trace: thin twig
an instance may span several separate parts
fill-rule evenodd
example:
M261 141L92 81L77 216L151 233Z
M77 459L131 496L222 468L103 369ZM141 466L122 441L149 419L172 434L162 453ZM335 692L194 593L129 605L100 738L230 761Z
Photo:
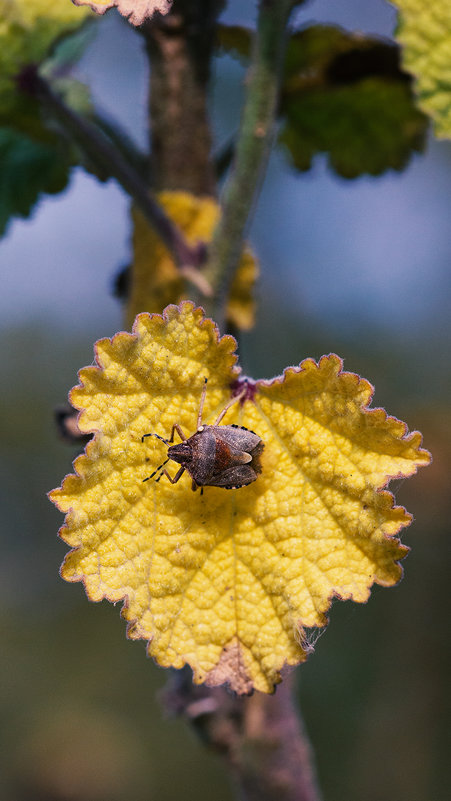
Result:
M177 266L186 277L192 281L193 272L204 263L206 256L205 248L202 244L193 246L189 244L176 224L171 220L163 209L152 196L145 183L129 163L115 144L99 129L68 106L60 96L54 92L49 83L39 75L36 66L30 66L19 75L17 81L20 88L35 97L49 109L71 139L80 147L82 151L104 175L115 178L123 188L133 199L149 223L156 231L170 252ZM203 293L209 286L203 275L201 282L194 282Z
M148 154L138 148L124 129L119 126L117 121L110 118L108 114L102 111L96 109L89 112L89 119L93 124L97 128L105 135L122 154L127 163L131 165L141 175L149 175L150 171L149 157Z
M223 321L225 308L231 282L239 260L250 215L267 163L273 138L278 98L280 73L285 44L287 24L291 10L295 4L294 0L260 0L257 28L253 43L253 48L246 95L234 164L222 195L222 215L215 232L210 251L210 259L206 274L215 292L215 302L212 309L215 318L220 325Z

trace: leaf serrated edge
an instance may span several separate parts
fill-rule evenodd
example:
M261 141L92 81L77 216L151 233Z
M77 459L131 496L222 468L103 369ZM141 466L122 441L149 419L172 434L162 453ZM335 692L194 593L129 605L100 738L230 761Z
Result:
M312 357L308 357L303 360L297 365L288 366L283 371L283 373L270 379L259 379L255 382L258 388L260 385L269 387L275 383L283 384L287 375L298 374L302 372L306 372L310 369L315 368L319 370L325 369L326 364L331 364L338 368L335 372L337 377L341 375L351 377L356 380L356 385L361 384L371 393L367 402L371 402L375 390L373 385L366 379L353 372L343 370L343 359L333 352L329 354L324 355L317 361Z
M390 542L397 544L399 554L395 559L395 563L399 570L399 577L389 583L374 577L367 587L367 594L366 601L370 597L373 584L378 584L382 586L392 586L401 580L404 572L400 561L409 553L410 548L402 543L399 538L400 532L412 522L413 517L402 505L396 505L394 494L386 488L392 480L405 478L416 474L419 467L426 466L433 460L429 450L419 448L423 440L421 432L415 430L410 433L406 423L387 413L383 407L368 408L374 395L374 386L366 379L355 373L343 370L343 359L334 353L322 356L317 362L309 356L297 366L286 367L282 374L271 379L260 379L255 382L257 392L259 386L269 387L275 384L283 385L287 377L302 373L312 369L320 370L325 368L329 364L336 368L335 373L336 377L350 377L355 383L356 391L360 385L365 396L360 405L361 412L366 416L379 417L381 425L395 426L400 428L397 438L407 444L411 444L416 450L416 459L411 460L411 469L393 474L387 474L384 482L378 487L374 487L376 494L385 496L390 502L390 508L401 516L396 530L390 534L382 530L383 537ZM333 590L322 610L327 625L329 619L326 614L334 599L342 599L338 593ZM356 601L351 594L348 599Z
M96 363L82 368L77 372L79 383L69 391L69 400L72 406L81 412L77 421L79 425L85 407L77 403L73 394L74 390L84 389L86 385L83 379L84 375L94 374L102 371L105 367L100 352L102 344L114 347L118 341L138 342L142 333L141 324L147 333L151 333L149 327L150 323L158 323L162 326L168 324L178 316L191 313L198 318L196 321L199 328L207 328L212 333L213 345L223 348L228 351L229 357L233 360L230 366L231 372L231 385L237 380L241 373L241 369L237 364L238 357L236 353L237 341L231 334L221 335L218 327L214 320L206 316L203 307L194 305L193 301L184 300L177 304L170 304L163 310L162 314L143 312L138 314L134 320L131 333L126 331L119 331L111 337L104 337L94 342L94 358ZM91 433L97 429L89 429L84 433Z
M399 473L387 476L387 481L378 489L383 489L392 480L408 477L417 473L419 467L428 465L432 460L432 454L427 450L420 447L423 441L422 433L416 430L409 431L408 425L394 416L388 414L386 410L382 407L369 408L375 392L375 388L368 380L353 372L343 370L343 359L334 353L321 356L317 362L311 357L306 358L297 366L290 366L284 369L282 374L271 379L258 379L255 383L256 392L259 386L269 387L275 384L283 385L288 376L299 374L313 368L321 371L328 362L339 368L335 373L337 378L346 377L353 379L356 384L356 389L360 386L367 397L360 403L360 408L366 417L382 416L381 423L391 426L400 426L402 430L395 436L406 443L411 444L417 451L418 459L412 462L412 471L407 473Z
M207 317L203 308L188 300L184 300L177 304L171 304L166 307L161 314L144 312L137 315L133 324L131 333L126 331L119 331L111 337L104 337L94 342L94 359L96 363L82 368L77 372L79 383L69 391L69 400L74 408L80 410L76 421L83 432L82 417L86 407L78 404L73 396L74 390L83 390L86 386L84 379L85 374L99 374L105 369L100 352L101 344L112 346L119 340L138 343L140 335L140 323L146 323L145 328L149 334L149 323L158 323L162 326L167 325L178 316L191 313L195 318L199 328L208 328L212 336L214 346L227 350L231 362L230 366L231 376L231 389L237 381L241 373L241 368L236 364L238 357L236 353L237 341L232 335L221 335L218 327L212 318ZM48 492L46 497L67 517L73 510L72 506L66 509L62 508L58 500L58 494L63 494L65 484L72 478L83 479L83 472L80 468L84 465L86 459L93 458L90 451L97 446L99 440L100 428L86 428L85 433L92 433L93 437L85 446L83 452L76 457L73 462L73 472L66 475L60 486ZM73 546L66 539L63 532L68 526L65 521L58 531L58 536L75 551L81 546ZM67 559L72 551L68 551L60 570L61 576ZM85 580L74 578L67 578L64 580L73 581Z

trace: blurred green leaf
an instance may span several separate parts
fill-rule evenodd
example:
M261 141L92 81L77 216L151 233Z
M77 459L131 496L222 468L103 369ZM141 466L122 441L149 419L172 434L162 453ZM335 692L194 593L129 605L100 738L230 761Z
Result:
M20 99L16 79L23 69L30 65L37 65L43 62L64 35L79 29L92 14L89 10L75 8L71 3L61 2L55 6L42 0L0 0L0 114L4 117L7 113L13 115L19 95L19 105Z
M252 30L241 26L218 25L216 34L218 48L245 63L250 56L253 32Z
M289 151L294 166L301 171L308 170L315 154L328 153L330 165L342 177L353 178L366 173L377 175L389 169L400 170L406 165L412 153L423 149L428 121L424 114L416 108L410 76L400 68L400 49L390 41L345 31L335 26L312 26L292 34L287 44L279 112L283 121L279 139ZM218 40L219 48L244 62L250 58L253 31L237 26L219 26Z
M79 114L90 116L93 111L93 107L90 89L87 85L71 77L62 77L52 82L52 88L64 101L66 105Z
M81 27L58 38L52 47L41 72L48 78L53 74L57 75L71 69L79 61L88 45L92 42L95 36L96 28L94 24L94 19L88 17L88 20L84 21Z
M413 107L410 92L406 86L370 78L351 86L336 87L334 91L317 89L313 92L285 99L284 105L285 121L279 139L289 150L294 166L300 170L310 169L312 158L319 152L327 152L331 167L342 177L353 178L365 173L377 176L390 168L400 170L405 166L414 150L422 151L426 124L424 116Z
M55 134L41 113L37 100L26 92L20 90L20 86L27 69L39 65L46 79L54 76L56 88L74 95L76 86L82 86L77 82L72 82L69 87L64 84L68 79L67 71L81 55L91 36L87 20L96 18L88 9L77 9L69 3L62 3L57 6L51 6L43 0L0 0L0 124L18 130L35 140L49 145L54 142Z
M0 234L4 233L10 219L16 216L27 217L42 193L59 193L67 184L69 177L69 163L62 150L44 143L34 141L22 133L6 128L0 128L0 160L2 167L0 174Z
M295 167L300 170L308 170L315 154L325 151L329 156L330 164L340 176L353 178L366 173L377 175L388 169L403 169L413 152L423 148L428 120L415 106L410 77L399 67L399 49L390 42L347 32L333 27L315 26L293 35L288 45L280 110L284 121L279 139L289 150Z

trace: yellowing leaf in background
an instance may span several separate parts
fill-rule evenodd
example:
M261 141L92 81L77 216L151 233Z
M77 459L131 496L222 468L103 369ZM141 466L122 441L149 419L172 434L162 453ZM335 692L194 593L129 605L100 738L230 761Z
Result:
M0 119L7 124L16 126L41 138L45 138L45 132L30 97L20 94L17 90L15 78L26 65L39 65L49 53L56 41L63 35L76 30L92 15L89 9L77 9L67 1L50 4L44 0L0 0Z
M79 429L96 435L74 464L76 474L68 476L50 497L67 516L60 535L72 548L61 570L67 581L83 581L90 600L125 600L123 615L129 622L129 637L149 639L148 651L160 665L180 668L187 662L193 670L195 683L228 684L236 692L273 691L284 665L303 662L309 650L303 628L324 625L332 597L366 601L373 583L391 586L402 576L398 561L408 551L395 536L411 519L384 487L391 478L411 475L431 458L420 446L422 437L380 409L368 410L373 388L355 374L342 372L342 361L335 355L323 357L317 365L311 358L272 381L251 382L241 377L235 362L233 337L219 337L214 324L189 302L167 308L163 315L139 314L131 334L122 333L96 343L97 366L80 371L81 385L72 390L71 402L82 410ZM191 491L191 481L186 472L174 486L164 476L159 483L144 480L165 460L167 447L155 437L140 441L144 433L154 432L167 438L175 421L189 437L195 431L200 397L205 377L208 381L203 423L211 424L234 391L247 387L246 399L229 408L221 425L237 424L255 431L264 443L261 474L250 485L234 490L206 486L203 494ZM179 465L168 462L172 477Z
M121 14L127 18L129 22L136 26L141 25L146 19L150 19L156 11L162 14L166 14L170 9L172 4L172 0L99 0L96 2L93 0L73 0L75 5L83 6L87 5L98 14L103 14L111 8L116 7Z
M404 67L416 77L415 87L419 97L419 106L435 121L435 131L438 137L451 137L451 3L447 0L397 0L393 3L399 10L399 23L396 37L402 46L403 50L402 58Z
M138 210L133 212L134 226L133 243L134 259L132 269L131 293L127 307L127 325L131 326L137 314L144 311L151 312L158 312L172 302L187 299L187 287L166 247ZM219 217L219 208L217 202L211 197L197 197L184 191L165 191L158 194L158 200L170 217L184 233L189 244L195 245L199 242L210 242ZM242 330L248 330L254 324L255 304L253 295L256 281L258 277L258 265L250 250L245 249L232 284L227 311L227 320Z

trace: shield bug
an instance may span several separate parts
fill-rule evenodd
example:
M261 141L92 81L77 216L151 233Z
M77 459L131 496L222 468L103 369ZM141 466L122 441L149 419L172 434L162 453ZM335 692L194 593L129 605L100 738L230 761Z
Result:
M197 428L194 434L187 438L178 423L173 424L170 438L166 439L154 433L144 434L141 440L153 435L168 445L167 458L145 481L149 480L158 474L157 483L164 474L172 484L176 484L186 470L191 477L193 492L200 486L202 495L204 486L214 486L229 489L237 489L255 481L261 471L260 458L264 445L260 437L252 431L244 427L236 425L219 425L229 408L244 397L246 389L228 402L212 425L202 424L202 416L206 393L207 378L205 380L197 420ZM181 465L173 479L164 467L171 459ZM171 445L176 431L182 443Z

